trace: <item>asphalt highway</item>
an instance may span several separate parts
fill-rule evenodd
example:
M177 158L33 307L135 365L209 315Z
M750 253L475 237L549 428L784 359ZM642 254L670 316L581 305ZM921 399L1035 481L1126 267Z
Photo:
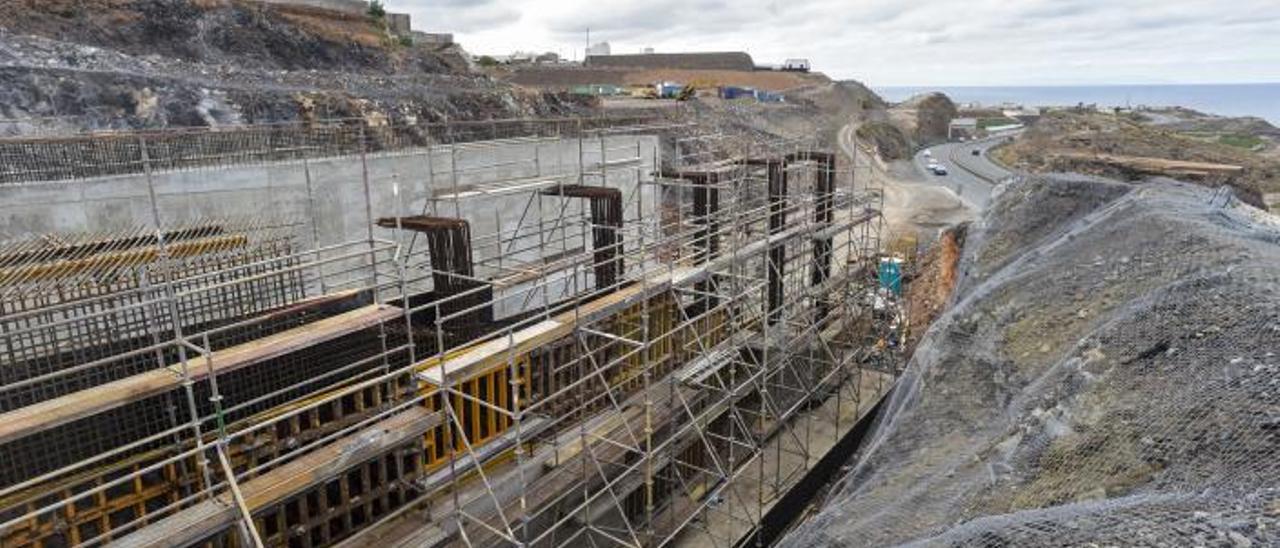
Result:
M980 211L985 209L990 200L991 192L994 186L1013 174L989 160L987 156L990 149L1008 139L1008 135L970 142L946 143L927 148L916 154L913 162L922 177L934 184L948 188L975 209ZM930 156L947 169L948 175L936 175L927 167Z

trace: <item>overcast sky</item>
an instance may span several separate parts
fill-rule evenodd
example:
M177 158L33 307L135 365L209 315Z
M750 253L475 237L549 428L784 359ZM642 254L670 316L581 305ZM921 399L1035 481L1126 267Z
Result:
M660 52L746 50L760 63L780 63L785 57L809 57L815 68L837 78L854 78L875 86L912 85L985 85L1280 82L1280 3L1276 0L589 0L387 0L389 10L412 13L415 30L452 33L472 53L503 54L516 50L555 51L567 57L581 56L589 26L592 42L609 41L615 53L635 53L648 46Z

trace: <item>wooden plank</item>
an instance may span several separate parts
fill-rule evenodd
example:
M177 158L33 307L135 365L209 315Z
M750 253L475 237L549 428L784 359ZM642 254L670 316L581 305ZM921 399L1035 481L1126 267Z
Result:
M420 378L438 387L444 383L446 369L450 380L465 380L505 363L510 355L523 355L541 346L570 335L579 323L590 323L676 287L684 287L705 278L712 272L725 269L733 263L763 254L768 249L814 232L806 226L800 226L753 242L739 249L733 254L724 254L706 265L676 268L651 277L643 283L635 283L542 322L513 333L514 345L505 337L499 337L468 349L456 356L446 358L442 365L436 357L420 362ZM879 212L866 212L859 216L835 223L831 230L841 230L873 220ZM514 352L509 351L509 346L514 346Z
M278 504L332 478L361 463L377 457L396 447L425 435L427 431L441 423L441 413L429 411L425 407L414 406L365 429L345 437L334 443L316 450L262 475L241 483L240 488L250 512L255 512ZM240 515L227 492L218 497L208 500L170 516L117 541L116 546L152 548L190 545L233 525Z
M61 425L180 387L183 379L180 363L48 400L0 415L0 444L34 433ZM401 316L401 309L384 305L370 305L358 309L213 353L212 364L219 374L236 370L349 334ZM188 369L193 380L199 381L209 377L209 361L203 355L188 360Z
M469 376L470 371L476 371L478 366L491 357L500 354L505 355L509 344L513 344L518 347L531 341L540 340L546 333L559 332L563 325L561 321L547 320L514 333L512 338L500 337L486 342L476 346L456 358L445 360L444 365L434 367L422 373L422 378L436 386L442 386L446 369L450 378L456 378L460 373Z

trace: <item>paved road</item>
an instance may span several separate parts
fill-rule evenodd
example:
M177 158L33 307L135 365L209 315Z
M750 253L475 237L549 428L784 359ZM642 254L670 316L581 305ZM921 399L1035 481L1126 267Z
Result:
M933 234L945 227L974 219L978 211L969 204L963 201L951 190L928 179L908 162L895 163L889 166L882 166L863 147L855 146L853 125L845 127L840 134L840 145L848 158L857 157L857 165L866 169L858 172L864 183L883 192L884 199L882 209L888 228L888 242L898 235L917 234Z
M986 208L989 202L992 188L1003 179L1010 176L1010 172L990 161L986 156L989 150L1005 140L1008 136L1002 136L969 143L947 143L928 148L919 152L914 159L914 165L922 177L951 190L972 207L980 211ZM927 169L929 157L926 152L947 168L948 175L944 176L935 175ZM972 152L976 150L980 153L975 156Z

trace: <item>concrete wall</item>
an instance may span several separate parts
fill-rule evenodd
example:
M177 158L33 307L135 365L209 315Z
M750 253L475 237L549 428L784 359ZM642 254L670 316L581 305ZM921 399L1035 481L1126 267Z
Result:
M299 161L153 174L155 205L163 225L172 226L202 219L235 218L266 218L296 223L299 242L308 248L368 239L371 219L431 213L433 196L437 215L464 218L471 222L476 263L500 255L495 241L489 237L501 228L509 240L524 217L517 248L534 247L529 251L504 253L504 257L533 262L550 255L590 248L589 234L582 224L587 215L584 200L535 195L534 190L555 182L601 184L600 159L608 161L605 184L622 190L627 221L656 218L653 186L637 184L650 178L659 141L653 136L620 136L603 139L525 139L443 146L367 156L367 164L357 155ZM0 186L0 240L37 234L120 230L154 224L151 192L146 175L128 175L79 181ZM502 195L475 196L455 202L444 198L456 192L476 192L497 182L514 180L518 183L536 185ZM554 231L545 231L540 251L536 227L540 219L550 227L563 211L566 221ZM374 237L396 240L396 231L374 228ZM492 275L492 270L478 268L477 275ZM586 166L586 175L580 178L579 162ZM426 251L420 241L414 253Z
M154 174L154 192L163 225L170 225L197 218L264 216L301 220L316 225L321 245L367 237L365 166L358 155L329 158ZM540 140L474 143L367 156L368 195L374 217L421 213L432 195L443 198L455 191L473 190L502 180L562 176L575 183L580 156L590 172L601 157L601 140L592 139L580 140ZM31 234L113 230L151 224L153 215L146 175L129 175L76 181L0 186L0 238L8 239ZM650 170L657 144L655 137L609 137L603 143L607 160L614 163L632 156L642 158L644 166L621 166L608 170L608 184L632 193L637 177ZM485 229L496 228L494 210L523 209L529 198L529 191L503 197L466 199L462 205L462 217L475 216L474 223ZM521 212L515 211L506 230L512 229ZM393 186L400 188L400 197L394 195ZM585 182L598 185L598 177Z
M756 65L750 55L744 52L707 52L701 53L628 54L620 55L588 55L585 62L587 66L597 68L713 70L753 71Z
M454 43L454 36L450 33L430 33L418 31L412 31L411 34L414 40L415 44L424 45L438 45L436 46L451 45Z
M346 13L363 15L368 11L369 3L365 0L258 0L266 4L291 5L301 6L324 9Z
M411 15L403 13L387 13L386 16L388 30L394 34L401 36L409 36L411 32Z

